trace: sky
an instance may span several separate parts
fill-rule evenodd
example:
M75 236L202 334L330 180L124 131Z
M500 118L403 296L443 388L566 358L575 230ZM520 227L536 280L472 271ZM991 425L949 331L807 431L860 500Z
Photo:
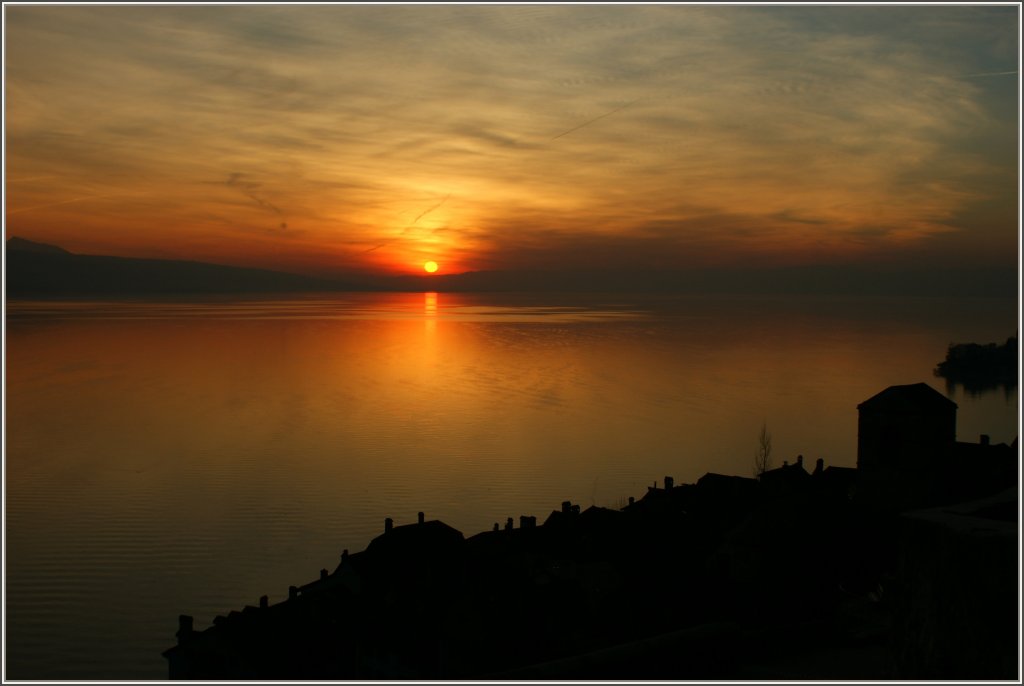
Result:
M325 275L422 273L424 261L437 261L441 274L481 270L682 270L720 266L871 265L1016 269L1018 252L1019 6L523 5L89 6L5 5L5 235L52 243L74 252L199 260Z

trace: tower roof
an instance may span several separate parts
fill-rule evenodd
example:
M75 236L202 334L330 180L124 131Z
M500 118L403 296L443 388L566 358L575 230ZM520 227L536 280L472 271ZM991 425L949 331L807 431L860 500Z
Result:
M897 411L915 409L957 409L957 404L944 395L924 382L915 384L891 386L859 404L857 410L865 409L889 411Z

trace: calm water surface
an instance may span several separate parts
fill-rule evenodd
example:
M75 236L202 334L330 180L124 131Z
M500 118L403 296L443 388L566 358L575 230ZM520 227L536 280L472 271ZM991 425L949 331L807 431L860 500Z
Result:
M165 679L162 651L173 644L178 613L194 614L197 628L268 593L272 603L337 563L342 549L362 550L390 515L399 525L413 521L420 509L470 535L525 513L544 518L563 501L617 507L666 475L690 483L709 471L749 476L761 422L773 433L776 460L824 457L826 464L855 465L857 403L892 384L927 381L959 403L959 438L1010 443L1018 433L1018 390L967 397L931 375L950 342L1002 341L1017 332L1016 300L660 298L360 294L292 299L183 302L9 302L6 320L6 668L12 679Z

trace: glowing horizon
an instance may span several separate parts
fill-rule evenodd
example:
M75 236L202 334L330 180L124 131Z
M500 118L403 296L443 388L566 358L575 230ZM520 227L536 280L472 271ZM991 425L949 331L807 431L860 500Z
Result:
M1017 263L1018 8L1006 6L411 6L6 6L7 81L6 235L57 244L75 252L192 259L315 273L422 273L425 262L442 262L445 273L508 268L684 268L700 265L871 263L1010 265Z

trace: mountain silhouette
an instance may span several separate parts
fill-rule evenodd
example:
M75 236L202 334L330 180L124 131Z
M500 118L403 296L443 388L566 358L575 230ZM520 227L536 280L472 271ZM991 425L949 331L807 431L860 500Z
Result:
M192 261L117 257L112 256L75 254L57 246L36 242L18 237L12 237L6 241L6 292L9 297L33 297L117 295L180 295L211 293L280 293L367 290L362 284L259 269L238 267Z
M71 253L63 248L49 244L41 243L15 236L9 239L6 244L6 248L9 253L13 251L52 254L60 254L67 255Z
M1016 270L994 268L965 268L954 270L888 268L866 265L823 265L740 267L705 267L685 269L645 269L637 267L610 269L531 269L472 271L449 274L384 276L365 274L328 278L191 261L79 255L53 245L13 237L7 240L6 284L8 297L65 296L372 291L441 292L643 293L816 295L1005 296L1016 292Z

